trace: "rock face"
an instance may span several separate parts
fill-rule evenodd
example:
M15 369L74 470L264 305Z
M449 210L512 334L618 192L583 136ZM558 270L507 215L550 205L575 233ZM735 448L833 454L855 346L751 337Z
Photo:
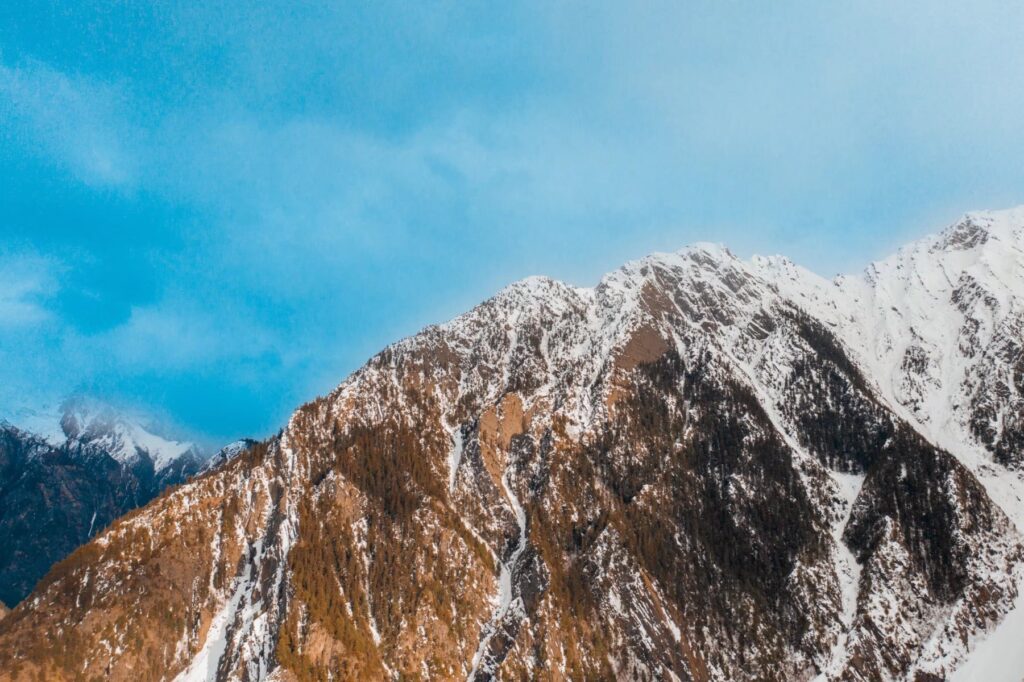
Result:
M299 408L279 436L254 446L119 521L53 569L30 597L0 623L0 668L7 679L224 680L431 679L925 680L945 678L969 657L977 638L998 625L1017 602L1024 555L1019 533L1021 342L1014 330L1024 304L1023 213L975 215L855 277L826 282L779 258L741 261L721 247L701 245L628 264L588 290L537 277L516 283L463 316L386 348L329 395Z
M0 421L0 539L0 601L13 605L27 595L53 564L62 559L123 514L148 502L167 486L181 483L197 471L203 460L193 446L157 438L109 408L80 400L68 403L60 416L52 419L62 427L63 439L32 434Z

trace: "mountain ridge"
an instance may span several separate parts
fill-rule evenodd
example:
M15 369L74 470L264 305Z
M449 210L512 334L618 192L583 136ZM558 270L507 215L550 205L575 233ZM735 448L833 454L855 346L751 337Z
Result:
M449 678L806 679L943 679L969 660L976 641L1018 607L1024 548L1021 543L1015 383L1019 348L1007 332L1019 318L1021 269L1009 283L976 275L973 262L949 261L971 277L934 288L899 264L874 268L870 279L817 280L778 259L739 260L722 246L703 244L630 262L587 289L536 277L514 283L469 312L387 347L328 394L296 410L283 432L123 519L51 572L34 594L0 623L0 662L13 680L48 671L83 676L201 679ZM903 292L915 306L926 293L951 327L924 337L906 317L865 303L864 291ZM943 243L958 253L976 253L992 245L970 218ZM1020 211L991 214L997 228L1024 234ZM960 368L973 383L949 382L949 367ZM992 386L1002 402L975 400Z

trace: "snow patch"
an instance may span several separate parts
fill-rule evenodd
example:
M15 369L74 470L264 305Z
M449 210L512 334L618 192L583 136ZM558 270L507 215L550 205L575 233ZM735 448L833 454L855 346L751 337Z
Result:
M815 682L824 682L841 673L848 658L847 646L849 633L856 617L861 567L843 540L842 536L848 523L857 497L865 479L864 475L829 471L829 475L835 483L842 501L842 512L832 527L835 556L835 569L840 589L841 613L840 619L842 628L829 656L829 660L821 674L815 678Z
M448 456L449 472L449 491L453 492L455 488L456 480L464 449L464 437L460 427L456 427L450 431L452 442L452 446Z
M228 644L228 629L235 620L241 598L248 591L252 567L250 562L246 562L245 575L240 579L236 579L235 588L231 597L215 616L211 622L203 647L196 655L188 667L176 676L174 682L216 682L218 667Z
M950 677L950 682L1019 682L1024 678L1024 629L1024 577L1018 581L1018 596L1016 604L995 630L977 642L962 665Z

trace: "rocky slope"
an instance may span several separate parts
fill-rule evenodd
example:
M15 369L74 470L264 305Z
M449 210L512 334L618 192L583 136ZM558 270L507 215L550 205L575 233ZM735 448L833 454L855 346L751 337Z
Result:
M808 310L848 343L849 350L889 400L915 421L929 437L968 459L968 450L982 451L999 463L1019 470L1024 453L1024 254L1024 210L970 214L944 232L908 245L886 260L873 264L861 276L841 277L829 283L781 258L754 260L759 273L776 283L784 295Z
M207 459L202 465L199 470L200 473L211 471L224 465L233 459L246 452L258 443L255 439L244 438L230 443L219 450Z
M0 539L0 601L13 605L19 602L51 567L127 511L143 505L168 486L181 483L197 472L204 459L192 444L169 441L149 433L144 428L111 408L80 399L68 402L62 411L48 419L29 419L44 435L34 434L0 421Z
M282 433L130 514L57 566L0 626L0 669L5 679L261 680L424 679L932 680L948 677L970 658L980 638L1015 615L1024 555L1020 535L1020 334L1014 335L1024 290L1020 251L1024 214L975 215L854 277L826 282L779 258L741 261L721 247L701 245L628 264L588 290L537 277L517 283L463 316L385 349L329 395L298 409Z

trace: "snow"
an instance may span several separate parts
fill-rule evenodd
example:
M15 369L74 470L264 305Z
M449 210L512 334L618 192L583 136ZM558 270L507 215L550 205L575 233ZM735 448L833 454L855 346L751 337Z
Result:
M455 428L451 430L452 446L449 455L448 461L449 465L449 492L454 491L458 472L462 457L464 444L463 441L464 437L460 428Z
M501 480L503 490L513 510L519 530L519 540L508 562L503 565L501 587L499 594L499 605L496 614L496 620L504 616L511 605L512 600L511 577L511 570L516 567L519 559L526 547L526 514L518 499L510 489L508 481L509 473L507 469Z
M781 257L755 257L750 263L758 274L773 283L782 294L833 328L895 412L917 426L926 437L953 454L977 475L989 492L1020 529L1024 529L1024 487L1020 477L996 464L968 427L968 409L980 374L986 371L983 352L1004 324L1024 314L1024 207L1009 210L971 213L941 233L930 235L904 247L891 256L871 265L861 275L841 276L829 282ZM966 283L974 284L978 299L962 310L953 299ZM908 354L918 356L925 365L919 373L905 367ZM964 330L977 323L976 337L965 347Z
M190 452L198 452L192 443L172 440L156 435L143 426L144 419L126 414L94 399L76 397L65 402L60 408L44 407L39 409L17 408L11 414L12 423L20 430L38 436L54 447L68 442L93 446L106 452L122 464L130 464L143 455L150 457L157 473Z
M525 511L508 484L509 469L506 469L501 478L501 485L507 500L512 508L519 530L519 540L508 561L500 563L499 588L497 599L497 606L491 619L484 627L482 636L477 650L473 657L471 671L467 679L471 681L475 679L484 655L492 637L497 630L501 622L513 607L524 612L520 597L514 597L512 579L520 558L527 546L527 521Z
M255 442L245 439L240 439L232 442L222 448L207 460L200 469L200 473L206 472L225 464L249 449Z
M865 476L829 471L831 478L835 482L843 504L843 511L832 528L832 534L836 556L836 574L839 580L842 614L840 618L843 627L829 656L829 660L821 674L814 681L823 682L840 673L847 659L848 636L856 614L861 568L855 557L843 541L842 536L851 515L855 501L864 482Z
M783 295L832 328L892 410L913 425L928 439L951 453L970 469L1019 530L1024 530L1024 482L1020 474L998 465L970 428L972 401L991 398L993 373L1007 370L1004 364L986 365L986 350L1003 334L1020 341L1014 325L1024 314L1024 207L1005 211L968 214L950 228L907 245L888 258L871 265L860 275L844 276L828 281L780 257L752 259L751 264L761 277L772 282ZM1024 606L1019 599L1013 610L974 650L954 679L1020 680L1024 670L1024 654L1018 645L1024 633ZM993 425L998 430L1017 408L1008 399L1001 404ZM1014 397L1013 383L1004 375L1000 384Z
M950 452L971 469L1019 529L1024 530L1024 480L997 464L969 427L969 405L979 397L972 392L986 389L980 381L995 371L985 365L985 351L1001 331L1014 336L1012 322L1024 316L1024 207L1007 210L970 213L941 233L929 235L898 250L894 255L870 265L862 274L826 280L780 257L754 257L750 266L784 295L833 329L894 412L916 426L925 437ZM966 293L975 292L977 299L958 305L954 299ZM1008 402L996 420L998 425L1011 416ZM923 366L920 370L907 367L907 357L918 358ZM1013 381L1002 382L1013 396Z
M62 412L55 406L45 406L40 408L22 407L12 410L10 414L10 423L20 430L38 436L51 445L58 446L66 441L66 436L61 427L61 420Z
M279 596L287 591L287 557L297 538L297 511L294 496L288 493L279 504L266 505L262 510L262 532L243 546L241 558L244 565L228 592L216 595L221 604L212 619L202 647L193 657L186 668L175 678L175 682L197 682L216 679L217 670L226 656L245 673L243 677L258 682L269 677L273 660L273 649L281 612L271 606L279 603ZM268 499L270 488L279 486L291 493L295 488L288 483L297 470L297 458L288 441L288 430L271 445L278 449L286 468L273 474L257 469L244 479L245 484L256 486L250 491L254 499ZM211 570L210 590L213 594L212 568L221 558L221 537L212 541L210 552ZM236 524L235 528L226 528L222 531L243 541L246 537L246 526ZM277 510L283 511L283 517L278 517Z
M942 233L928 236L898 250L894 255L870 265L861 275L840 276L830 282L780 257L752 259L751 266L763 277L771 281L781 293L833 328L878 386L879 390L931 439L949 450L976 441L967 425L964 406L970 403L971 374L978 370L983 351L1001 324L1024 312L1024 207L1007 211L969 214ZM962 311L954 301L955 295L973 281L980 299ZM925 368L919 373L906 368L907 354L919 356ZM975 342L964 348L964 330L977 323ZM965 242L964 235L976 235Z
M122 464L130 465L142 457L148 457L158 473L188 454L201 458L199 449L192 442L172 440L156 434L143 424L148 421L145 416L128 414L92 398L76 397L66 401L61 407L45 406L38 408L20 407L11 409L7 420L0 419L0 423L8 423L20 431L38 437L51 446L58 447L68 443L75 445L88 445L105 452Z
M1020 682L1024 677L1024 601L1024 578L1018 584L1018 598L1014 607L995 630L976 643L966 660L950 677L950 682Z
M251 577L251 564L247 562L244 576L236 581L234 592L228 601L212 619L203 647L196 655L188 667L175 677L174 682L215 682L219 663L226 649L228 641L228 629L235 620L240 601L247 591Z
M134 453L140 450L148 453L154 464L154 469L158 472L171 465L184 455L195 448L192 443L168 440L147 431L139 424L128 424L125 433L125 437L120 452L125 453Z

